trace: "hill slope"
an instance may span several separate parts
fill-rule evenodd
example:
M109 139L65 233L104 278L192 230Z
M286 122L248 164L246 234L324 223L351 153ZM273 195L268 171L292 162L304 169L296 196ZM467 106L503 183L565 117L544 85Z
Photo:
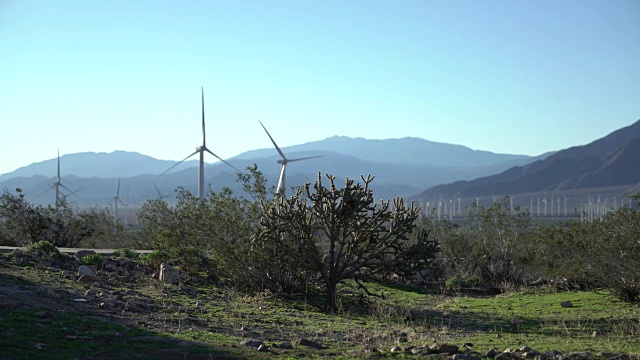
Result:
M637 165L640 158L640 120L629 126L618 130L600 139L594 141L586 145L569 148L558 152L546 158L524 166L516 166L498 174L469 181L460 181L449 184L436 186L418 195L419 198L456 197L467 197L511 194L609 187L625 185L633 185L640 182L640 170Z

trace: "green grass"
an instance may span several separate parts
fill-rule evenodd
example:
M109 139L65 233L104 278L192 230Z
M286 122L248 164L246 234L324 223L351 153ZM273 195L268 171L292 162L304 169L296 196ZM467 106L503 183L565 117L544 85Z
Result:
M501 350L528 345L540 351L557 350L564 352L581 351L626 353L640 358L640 316L638 306L618 301L607 292L555 292L547 290L528 291L496 296L447 296L437 291L369 283L367 288L380 297L367 297L351 282L340 288L339 313L329 315L312 305L322 299L321 294L293 300L283 299L268 293L247 295L233 289L201 284L196 292L181 289L177 286L160 284L157 280L122 282L96 289L122 299L123 307L108 311L99 309L100 298L81 304L73 303L73 299L83 295L90 286L62 278L59 273L50 273L26 267L0 267L0 348L3 356L14 359L51 358L68 359L70 351L78 358L162 359L167 358L268 358L276 355L280 358L324 357L337 358L363 358L385 356L404 356L387 352L395 345L406 347L448 342L459 346L466 342L474 343L474 350L483 352L491 348ZM324 348L319 350L302 347L288 350L274 349L264 354L238 344L245 337L261 338L269 346L285 341L307 338L322 343ZM3 305L3 287L8 285L35 297L26 305L14 300L13 307ZM564 301L571 301L574 307L564 308L559 305ZM135 304L150 304L149 309Z

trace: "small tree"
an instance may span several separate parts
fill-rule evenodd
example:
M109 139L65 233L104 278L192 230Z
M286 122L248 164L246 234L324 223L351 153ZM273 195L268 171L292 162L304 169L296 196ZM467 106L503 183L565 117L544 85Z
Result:
M428 240L428 233L423 233L415 239L409 239L419 214L419 208L405 206L402 198L375 203L373 193L369 186L373 179L370 175L366 178L362 177L362 185L347 178L344 187L339 190L335 185L335 177L327 174L330 186L324 187L320 173L313 187L309 184L288 198L282 197L271 207L266 210L261 222L262 230L257 240L264 246L268 243L276 253L285 254L296 263L291 265L319 274L326 291L326 310L336 311L336 292L338 284L348 279L353 279L366 290L360 280L379 274L394 272L404 274L408 272L420 270L433 258L436 246Z

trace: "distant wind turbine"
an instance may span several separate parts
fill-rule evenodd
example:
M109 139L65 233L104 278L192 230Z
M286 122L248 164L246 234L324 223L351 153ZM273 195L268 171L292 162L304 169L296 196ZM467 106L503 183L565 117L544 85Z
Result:
M116 196L113 197L114 201L114 223L117 223L118 221L118 203L122 204L124 207L124 202L123 204L119 197L120 185L121 180L122 179L118 178L118 183L117 187Z
M60 202L61 194L64 201L69 196L74 195L79 198L80 198L76 193L83 189L81 188L77 190L73 191L61 183L60 160L59 150L58 149L57 164L57 177L54 183L49 185L49 189L46 190L34 197L37 198L50 190L55 189L55 207L57 208ZM60 191L60 187L70 192L68 194L64 194Z
M154 181L153 185L158 195L158 199L162 200L163 199L171 196L171 194L165 195L162 194L157 186Z
M290 162L305 160L322 157L325 155L312 156L310 157L291 159L286 158L286 157L282 151L278 146L273 138L267 130L263 123L259 121L261 125L267 134L282 159L278 160L277 159L277 163L282 165L281 167L281 171L277 188L277 192L283 195L285 194L286 184L286 165Z
M163 175L197 153L200 153L199 164L198 191L198 196L200 199L204 199L204 153L207 152L212 155L218 159L222 162L239 172L239 170L229 163L218 156L208 149L206 145L205 124L204 96L203 88L201 88L202 98L202 145L197 147L195 151L186 157L163 172L158 177Z

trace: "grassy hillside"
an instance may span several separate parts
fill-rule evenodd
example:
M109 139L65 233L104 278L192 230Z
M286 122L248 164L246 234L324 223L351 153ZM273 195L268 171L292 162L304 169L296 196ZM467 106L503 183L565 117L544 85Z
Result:
M158 269L128 252L129 257L107 256L95 268L99 281L88 284L78 281L77 268L84 263L96 263L96 258L77 259L73 256L25 253L0 254L0 359L48 358L53 359L123 359L300 358L315 357L348 358L410 357L438 352L437 348L430 350L424 346L449 344L457 346L458 352L477 357L486 357L489 350L519 349L528 346L540 352L558 351L574 359L588 358L584 351L599 358L609 358L621 353L640 359L640 315L638 306L618 301L606 291L578 292L539 287L497 295L484 294L477 289L458 287L427 289L373 284L369 290L380 296L367 296L349 282L340 288L339 311L331 314L318 310L316 297L283 299L266 292L247 296L231 287L220 287L203 277L193 276L177 285L164 284L157 279ZM245 339L261 340L265 345L260 351L255 347L240 344ZM511 354L525 357L524 352ZM472 344L467 350L463 344Z

